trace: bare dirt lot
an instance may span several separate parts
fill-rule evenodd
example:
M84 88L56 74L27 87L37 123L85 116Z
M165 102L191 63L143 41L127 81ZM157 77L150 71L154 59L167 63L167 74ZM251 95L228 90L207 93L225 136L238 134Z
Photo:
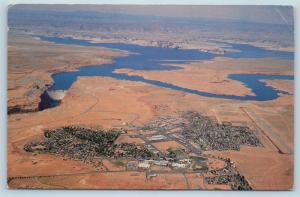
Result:
M152 144L158 149L165 152L169 149L180 149L185 148L175 141L165 141L163 142L157 142Z

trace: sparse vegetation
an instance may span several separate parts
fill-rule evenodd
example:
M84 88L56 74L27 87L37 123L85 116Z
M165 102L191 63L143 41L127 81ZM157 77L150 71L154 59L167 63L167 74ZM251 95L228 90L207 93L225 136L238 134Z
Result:
M120 149L120 151L116 151L115 155L117 156L115 157L126 157L138 159L149 159L153 157L154 155L148 149L143 146L139 146L132 144L127 143L123 143L116 146Z
M231 161L228 157L228 159L225 159L219 158L225 161L225 165L224 169L212 170L209 172L215 176L209 177L205 177L205 181L206 180L208 184L225 184L230 185L231 189L234 190L252 190L252 188L247 181L244 176L240 175L240 174L236 168L236 167L233 166Z

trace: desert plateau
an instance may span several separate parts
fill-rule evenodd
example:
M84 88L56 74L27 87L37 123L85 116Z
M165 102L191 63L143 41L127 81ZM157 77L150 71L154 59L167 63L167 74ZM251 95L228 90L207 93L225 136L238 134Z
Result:
M107 5L20 5L11 6L8 11L8 96L7 100L8 142L8 187L12 189L128 189L191 190L292 190L294 178L294 48L292 7L279 6L171 6ZM288 19L280 22L280 16L270 10L277 10ZM255 16L245 17L247 13Z

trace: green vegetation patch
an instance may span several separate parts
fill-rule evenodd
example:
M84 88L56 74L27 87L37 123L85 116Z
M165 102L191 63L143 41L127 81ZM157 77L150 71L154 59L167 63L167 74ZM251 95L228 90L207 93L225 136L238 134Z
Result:
M207 158L206 157L196 156L191 156L190 158L196 162L197 163L202 163L207 161Z
M119 160L116 161L112 163L115 165L118 166L125 166L124 162Z
M169 148L167 149L168 153L167 156L171 158L177 158L179 156L184 154L185 153L183 149L177 148L178 149Z

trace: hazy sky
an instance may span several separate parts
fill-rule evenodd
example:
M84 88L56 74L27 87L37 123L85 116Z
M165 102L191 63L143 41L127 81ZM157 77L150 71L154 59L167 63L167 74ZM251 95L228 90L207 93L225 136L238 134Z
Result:
M219 6L181 5L177 6L173 5L39 5L30 5L22 6L18 5L17 8L28 9L53 10L57 11L61 10L66 11L95 11L113 13L135 14L142 15L152 15L159 16L180 17L199 18L212 19L223 19L244 21L255 22L270 23L279 24L293 24L293 8L285 6L251 6L247 5L239 6L234 6L230 5L226 6Z

